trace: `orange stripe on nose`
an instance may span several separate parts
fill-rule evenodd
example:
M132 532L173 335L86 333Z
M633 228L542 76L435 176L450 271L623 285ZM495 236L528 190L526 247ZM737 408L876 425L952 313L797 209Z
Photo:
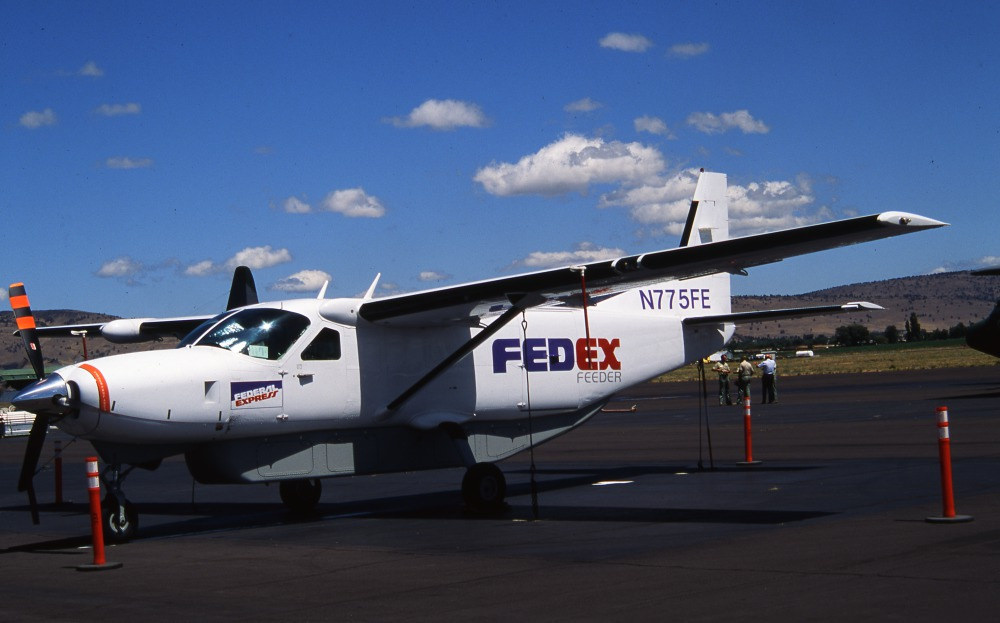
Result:
M110 412L110 398L108 385L102 373L96 368L89 364L81 364L79 367L92 375L96 382L99 396L99 409L103 412Z

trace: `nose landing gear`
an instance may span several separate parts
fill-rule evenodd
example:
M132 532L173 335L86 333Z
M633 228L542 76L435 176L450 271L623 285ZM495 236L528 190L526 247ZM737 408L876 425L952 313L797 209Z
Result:
M135 466L129 467L122 472L120 464L111 464L106 467L102 475L107 487L107 492L102 503L102 525L105 541L111 543L122 543L130 541L136 535L138 527L138 514L133 503L127 500L122 489L123 481Z

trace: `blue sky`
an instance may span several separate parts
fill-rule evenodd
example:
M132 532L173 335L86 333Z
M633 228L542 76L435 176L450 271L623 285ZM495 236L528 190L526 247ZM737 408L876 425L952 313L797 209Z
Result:
M887 210L912 211L952 223L951 228L794 259L734 279L735 293L798 293L839 284L1000 264L996 199L1000 193L1000 8L989 2L515 2L8 2L0 26L0 206L6 233L0 280L25 281L35 309L74 308L126 316L209 314L224 307L233 265L251 265L263 300L315 295L323 279L331 279L328 296L358 296L381 271L381 295L675 246L698 167L729 174L733 233L745 234Z

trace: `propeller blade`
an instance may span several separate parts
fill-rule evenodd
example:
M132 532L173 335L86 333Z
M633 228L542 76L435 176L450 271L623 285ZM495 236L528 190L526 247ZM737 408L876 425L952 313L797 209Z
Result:
M235 269L227 307L227 311L248 305L257 304L259 301L253 276L250 269L245 266L240 266Z
M18 492L27 491L31 510L33 523L38 525L39 521L37 503L33 486L33 479L43 447L48 428L48 415L40 414L36 416L30 432L18 485Z
M41 380L45 377L43 360L34 317L31 311L29 301L23 283L10 284L8 292L18 330L24 344L28 359L33 369L37 379Z

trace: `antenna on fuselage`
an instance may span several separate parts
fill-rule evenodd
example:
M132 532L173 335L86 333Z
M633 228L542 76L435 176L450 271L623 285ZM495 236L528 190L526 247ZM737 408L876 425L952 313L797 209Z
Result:
M377 284L381 277L381 273L377 273L372 283L365 294L363 298L365 300L372 300L374 295Z
M323 285L320 290L318 294L317 299L324 299L327 288L329 284L329 280L325 280Z

